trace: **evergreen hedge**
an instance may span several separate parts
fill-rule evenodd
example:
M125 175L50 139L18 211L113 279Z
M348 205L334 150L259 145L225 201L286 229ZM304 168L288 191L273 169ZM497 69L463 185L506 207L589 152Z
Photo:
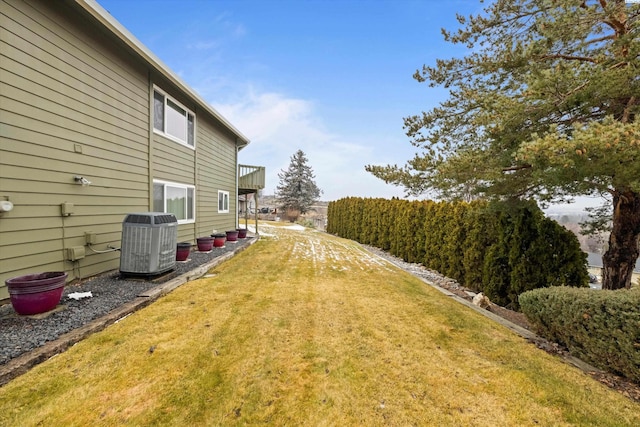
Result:
M538 334L550 340L566 346L571 354L598 367L626 377L635 382L640 384L640 310L640 288L610 291L604 290L595 292L589 289L578 289L563 287L540 289L525 292L520 297L520 304L523 312L535 328Z
M479 292L483 292L495 303L515 309L519 308L518 296L524 291L551 286L588 286L586 254L581 251L575 235L544 215L534 202L528 202L515 205L493 204L482 202L462 203L350 197L331 202L328 207L327 232L383 249L406 261L418 263L456 280L465 286Z

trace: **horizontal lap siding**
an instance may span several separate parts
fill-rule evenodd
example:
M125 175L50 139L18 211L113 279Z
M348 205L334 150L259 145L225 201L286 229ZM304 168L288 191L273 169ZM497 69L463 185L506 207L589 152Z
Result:
M154 134L153 167L154 175L154 179L189 185L196 185L195 180L195 151L192 149L162 136ZM195 243L195 224L180 224L178 227L178 241ZM196 193L196 203L199 203L199 201Z
M154 135L154 163L153 167L154 171L154 178L184 184L195 185L195 174L194 170L195 160L195 151L178 143L158 135Z
M192 111L196 117L196 150L191 149L161 135L154 134L153 163L154 179L196 186L196 224L183 224L178 227L178 241L188 241L194 243L197 237L208 236L215 230L220 232L236 228L236 191L235 187L236 169L236 153L234 137L211 117L198 109L176 93L165 83L157 81L156 86ZM230 207L229 213L223 214L218 213L218 190L229 191Z
M236 190L235 186L236 170L236 150L233 138L213 122L201 122L198 128L198 178L199 182L198 193L200 200L198 212L198 230L203 236L215 230L219 232L235 229L236 223ZM223 214L218 212L218 190L229 191L229 213Z
M92 26L84 28L66 18L64 10L67 6L59 2L37 1L25 2L9 0L0 2L0 198L9 197L15 209L0 216L0 284L8 278L34 272L64 270L72 277L84 277L119 267L119 253L95 254L86 248L86 258L74 263L64 260L64 247L84 246L84 232L91 231L97 234L96 249L105 249L109 244L119 246L123 218L128 212L149 210L148 142L149 98L147 70L104 39ZM60 216L60 204L64 202L75 203L74 215L67 217ZM93 183L84 187L72 181L75 174L84 176ZM0 289L0 298L6 297L6 289Z

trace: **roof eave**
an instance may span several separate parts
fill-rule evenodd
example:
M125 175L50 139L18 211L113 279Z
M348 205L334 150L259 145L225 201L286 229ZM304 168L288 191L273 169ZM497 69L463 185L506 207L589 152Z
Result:
M74 0L76 4L92 16L106 29L113 34L124 43L137 55L146 63L168 79L172 83L195 101L202 108L231 131L236 137L236 144L239 150L246 147L251 141L234 126L190 87L165 64L101 6L94 0Z

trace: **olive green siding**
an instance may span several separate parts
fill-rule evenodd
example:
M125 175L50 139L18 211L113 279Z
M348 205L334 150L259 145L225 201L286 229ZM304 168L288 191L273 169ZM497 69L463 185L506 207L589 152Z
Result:
M67 271L71 280L119 268L119 252L93 253L85 243L85 232L96 233L96 251L120 246L122 221L127 213L149 211L152 207L152 181L158 179L196 186L196 223L179 225L179 240L195 242L197 236L235 227L236 142L234 135L165 79L71 2L0 0L0 200L10 200L15 207L9 212L0 213L0 299L7 297L4 281L11 277L45 271ZM154 133L151 124L151 88L155 84L196 113L196 151ZM217 189L228 191L231 205L229 214L217 214ZM65 248L83 245L86 255L78 261L66 261ZM73 212L68 216L61 216L61 203L73 203ZM92 183L83 187L73 179L78 174Z
M201 235L208 235L215 231L221 232L235 229L236 221L236 173L237 158L235 146L226 143L229 137L220 127L201 124L198 128L198 161L197 165L198 175L198 190L197 194L200 199L197 212L198 219L198 228L197 232ZM218 213L218 190L229 192L229 213Z

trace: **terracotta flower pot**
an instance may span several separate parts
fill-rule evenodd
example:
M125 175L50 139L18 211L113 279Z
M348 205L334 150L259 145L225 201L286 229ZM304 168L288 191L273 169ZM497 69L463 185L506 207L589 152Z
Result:
M197 238L197 240L198 250L202 252L207 252L212 250L213 246L213 242L214 238L212 237L199 237L201 238Z
M227 237L226 233L217 233L219 234L214 234L210 235L215 239L213 243L214 247L224 247Z
M238 238L246 238L247 236L247 229L245 228L239 228L237 229L238 233Z
M188 259L190 253L191 247L191 243L189 242L182 242L177 244L176 257L176 261L184 261Z
M232 242L237 241L239 232L236 230L232 230L230 231L226 231L226 240Z
M42 313L49 311L56 307L61 299L67 276L67 272L45 272L47 273L32 274L9 279L5 281L10 296L10 300L15 311L21 315L30 315Z

